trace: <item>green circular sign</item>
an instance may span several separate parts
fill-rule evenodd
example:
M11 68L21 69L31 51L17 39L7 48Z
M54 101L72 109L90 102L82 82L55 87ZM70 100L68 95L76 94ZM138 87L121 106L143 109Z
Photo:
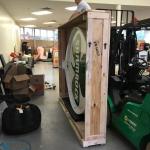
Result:
M67 48L65 62L65 70L67 83L69 96L71 105L73 109L76 114L83 114L85 109L85 77L86 51L86 41L83 33L81 29L77 27L74 27L72 31L70 35L70 36Z

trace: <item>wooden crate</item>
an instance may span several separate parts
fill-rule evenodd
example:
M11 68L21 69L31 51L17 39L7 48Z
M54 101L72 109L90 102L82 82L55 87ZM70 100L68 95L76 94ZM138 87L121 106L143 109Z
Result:
M68 41L71 31L75 27L79 27L84 31L86 38L87 43L86 64L86 86L85 84L86 93L85 100L86 98L85 109L85 122L75 122L71 117L65 106L61 100L60 101L61 105L78 137L81 142L83 147L87 147L93 145L102 144L106 144L106 135L107 101L108 75L109 59L109 54L110 32L110 13L105 11L98 11L94 10L92 11L86 12L69 22L59 27L59 84L60 90L59 88L60 98L61 99L68 97L68 92L65 75L62 65L63 61L64 61L67 47Z

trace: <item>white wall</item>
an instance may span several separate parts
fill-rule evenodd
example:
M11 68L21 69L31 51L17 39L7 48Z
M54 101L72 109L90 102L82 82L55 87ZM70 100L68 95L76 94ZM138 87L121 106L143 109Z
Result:
M20 30L19 26L16 25L14 21L9 15L6 11L1 5L0 8L0 53L3 54L6 61L7 62L9 61L9 57L10 51L11 53L14 49L15 46L16 48L16 50L20 50Z

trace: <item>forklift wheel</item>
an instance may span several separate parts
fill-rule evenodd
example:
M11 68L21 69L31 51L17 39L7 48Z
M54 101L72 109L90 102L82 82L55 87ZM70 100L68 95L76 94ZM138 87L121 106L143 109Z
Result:
M148 135L144 137L141 142L141 146L140 150L150 150L150 135Z
M109 127L111 123L111 113L109 104L107 104L107 127Z
M145 149L146 150L150 150L150 141L146 144Z

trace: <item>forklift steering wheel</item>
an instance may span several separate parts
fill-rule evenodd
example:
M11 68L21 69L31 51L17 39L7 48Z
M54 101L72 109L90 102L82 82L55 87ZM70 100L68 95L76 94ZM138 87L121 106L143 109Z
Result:
M131 60L131 62L133 65L133 66L138 68L142 70L144 70L148 68L148 64L146 60L141 58L135 57Z

